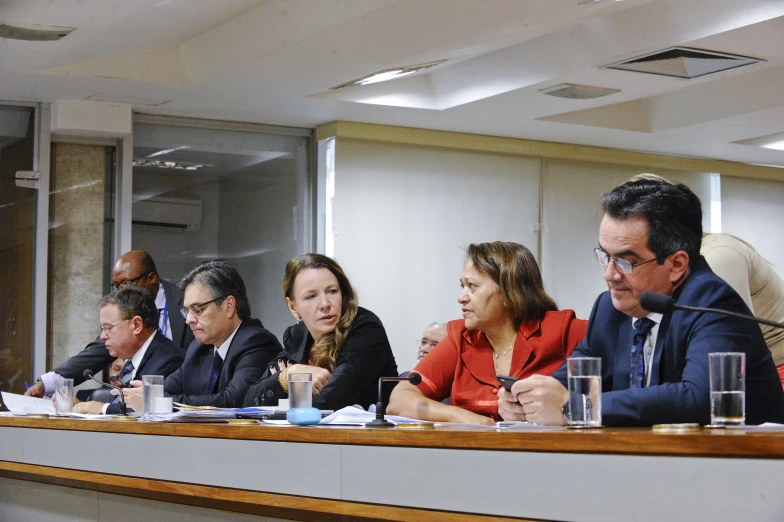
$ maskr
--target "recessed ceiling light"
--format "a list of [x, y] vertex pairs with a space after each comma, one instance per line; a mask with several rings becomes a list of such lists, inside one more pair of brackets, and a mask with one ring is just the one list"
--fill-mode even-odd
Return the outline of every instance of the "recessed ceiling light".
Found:
[[616, 93], [621, 92], [619, 89], [608, 88], [566, 83], [558, 85], [538, 90], [538, 92], [552, 96], [570, 99], [591, 99], [605, 96]]
[[361, 78], [357, 79], [332, 87], [328, 90], [336, 90], [352, 86], [366, 85], [396, 79], [416, 73], [436, 66], [444, 63], [448, 60], [438, 60], [440, 61], [431, 62], [423, 64], [386, 69]]
[[69, 34], [76, 28], [56, 26], [50, 26], [31, 24], [23, 24], [4, 21], [0, 21], [0, 37], [4, 38], [29, 41], [53, 41], [58, 40]]
[[624, 0], [583, 0], [577, 3], [579, 4], [577, 5], [597, 4], [602, 3], [613, 3], [622, 1]]

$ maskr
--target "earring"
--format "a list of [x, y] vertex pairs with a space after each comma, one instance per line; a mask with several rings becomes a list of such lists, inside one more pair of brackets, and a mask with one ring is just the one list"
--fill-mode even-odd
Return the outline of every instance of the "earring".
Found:
[[300, 317], [296, 317], [296, 323], [298, 324], [302, 321]]

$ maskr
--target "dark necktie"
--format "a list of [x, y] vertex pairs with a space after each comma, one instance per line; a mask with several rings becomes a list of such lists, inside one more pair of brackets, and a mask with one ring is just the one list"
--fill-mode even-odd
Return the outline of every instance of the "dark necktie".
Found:
[[630, 382], [631, 388], [640, 388], [644, 387], [645, 364], [644, 351], [645, 342], [652, 327], [654, 326], [655, 322], [645, 317], [634, 322], [634, 329], [633, 345], [631, 355], [631, 363]]
[[134, 366], [131, 359], [127, 359], [124, 364], [118, 376], [119, 380], [125, 385], [127, 386], [131, 380], [132, 374], [133, 374]]
[[167, 334], [168, 309], [164, 307], [163, 309], [158, 309], [159, 319], [158, 329], [162, 335], [163, 335], [171, 340], [171, 336]]
[[209, 386], [207, 390], [207, 393], [211, 394], [216, 392], [216, 390], [222, 368], [223, 364], [223, 360], [218, 351], [215, 349], [212, 369], [210, 377]]

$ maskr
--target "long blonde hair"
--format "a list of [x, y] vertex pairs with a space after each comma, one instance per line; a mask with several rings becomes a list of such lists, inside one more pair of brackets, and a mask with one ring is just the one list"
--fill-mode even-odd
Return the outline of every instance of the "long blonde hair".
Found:
[[321, 337], [313, 346], [310, 351], [310, 358], [313, 364], [333, 372], [336, 366], [339, 355], [348, 335], [349, 331], [358, 311], [358, 299], [347, 277], [337, 262], [326, 256], [314, 253], [310, 253], [293, 258], [287, 263], [282, 284], [283, 296], [294, 301], [293, 287], [297, 276], [301, 270], [327, 268], [337, 279], [342, 296], [342, 305], [341, 316], [333, 331]]

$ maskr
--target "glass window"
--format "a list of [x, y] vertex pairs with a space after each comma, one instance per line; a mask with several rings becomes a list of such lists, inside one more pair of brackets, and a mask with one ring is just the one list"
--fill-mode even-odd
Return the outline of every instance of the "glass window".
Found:
[[286, 135], [141, 123], [134, 126], [133, 173], [132, 248], [145, 250], [151, 254], [162, 278], [176, 281], [199, 263], [214, 259], [226, 260], [236, 266], [245, 281], [253, 315], [279, 337], [294, 320], [285, 305], [280, 288], [286, 261], [311, 249], [310, 218], [309, 131], [296, 129]]

